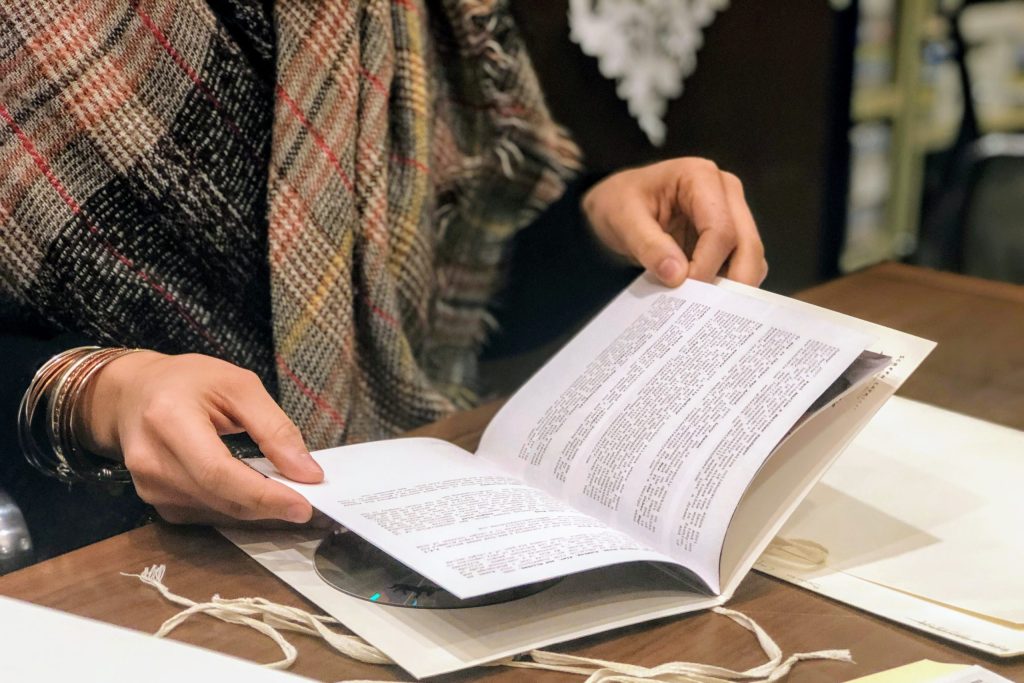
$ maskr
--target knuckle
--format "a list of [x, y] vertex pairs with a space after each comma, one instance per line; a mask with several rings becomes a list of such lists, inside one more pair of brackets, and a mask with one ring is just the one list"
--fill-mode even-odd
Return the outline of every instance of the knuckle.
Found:
[[172, 507], [176, 497], [168, 493], [166, 487], [161, 485], [160, 481], [142, 476], [136, 478], [133, 474], [133, 481], [138, 495], [144, 502], [157, 508], [165, 508]]
[[140, 413], [143, 424], [149, 427], [162, 424], [178, 407], [178, 402], [172, 394], [159, 391], [149, 396], [142, 407]]
[[123, 450], [123, 458], [124, 464], [134, 477], [138, 477], [147, 480], [153, 477], [159, 469], [156, 457], [150, 450], [140, 446], [127, 445]]
[[217, 458], [212, 458], [199, 467], [196, 478], [200, 487], [212, 493], [215, 493], [221, 490], [226, 482], [228, 473], [224, 464]]
[[137, 496], [144, 502], [151, 505], [156, 506], [160, 503], [161, 497], [159, 493], [159, 489], [153, 486], [148, 478], [132, 472], [132, 479]]
[[250, 385], [255, 384], [262, 386], [262, 381], [258, 375], [252, 370], [245, 368], [241, 368], [239, 374], [240, 380]]
[[730, 222], [723, 222], [706, 231], [704, 234], [708, 237], [708, 241], [713, 248], [717, 246], [717, 248], [724, 249], [730, 252], [735, 251], [739, 245], [740, 236], [735, 226]]
[[224, 513], [235, 519], [243, 520], [248, 519], [252, 516], [248, 514], [247, 508], [241, 502], [235, 501], [229, 501], [224, 507]]
[[266, 504], [266, 492], [263, 486], [253, 491], [245, 500], [228, 500], [224, 506], [224, 512], [231, 517], [240, 520], [254, 520], [271, 516], [263, 510]]
[[643, 211], [642, 205], [637, 197], [633, 196], [622, 197], [617, 201], [604, 203], [600, 208], [603, 218], [607, 224], [622, 232], [631, 233], [636, 231], [631, 217]]
[[733, 173], [729, 172], [722, 172], [723, 182], [727, 188], [738, 193], [742, 196], [744, 189], [741, 179]]
[[251, 518], [265, 517], [269, 515], [265, 511], [267, 504], [267, 486], [261, 486], [255, 490], [250, 503], [250, 507], [247, 512]]
[[267, 437], [273, 441], [301, 441], [302, 437], [299, 429], [295, 426], [293, 422], [285, 417], [281, 417], [280, 419], [272, 424], [267, 431]]
[[704, 174], [718, 173], [719, 170], [717, 164], [712, 160], [702, 157], [686, 157], [683, 160], [692, 172]]
[[228, 381], [229, 388], [236, 391], [245, 392], [250, 392], [258, 390], [263, 390], [263, 383], [259, 376], [251, 370], [244, 368], [233, 367], [231, 375]]
[[220, 370], [222, 365], [227, 363], [217, 358], [197, 353], [186, 353], [172, 357], [176, 371], [184, 372], [188, 371], [193, 372], [210, 373], [214, 373]]

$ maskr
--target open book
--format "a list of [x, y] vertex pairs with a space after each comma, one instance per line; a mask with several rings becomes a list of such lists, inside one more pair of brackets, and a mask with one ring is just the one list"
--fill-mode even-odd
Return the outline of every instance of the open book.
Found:
[[725, 603], [783, 522], [847, 443], [932, 348], [933, 343], [725, 280], [714, 286], [692, 281], [672, 291], [642, 277], [621, 294], [507, 402], [485, 431], [475, 455], [437, 439], [399, 439], [314, 452], [325, 473], [325, 482], [310, 486], [285, 480], [264, 460], [253, 465], [305, 495], [316, 508], [457, 596], [466, 598], [559, 576], [574, 576], [541, 593], [511, 603], [463, 610], [406, 610], [364, 602], [338, 593], [311, 575], [312, 536], [272, 540], [246, 532], [225, 532], [232, 541], [417, 676], [432, 675], [614, 627]]

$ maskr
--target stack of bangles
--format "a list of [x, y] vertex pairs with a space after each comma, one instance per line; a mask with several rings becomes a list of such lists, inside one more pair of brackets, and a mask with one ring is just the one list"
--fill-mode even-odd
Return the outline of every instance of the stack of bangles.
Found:
[[[27, 460], [39, 471], [62, 481], [123, 482], [130, 481], [130, 475], [124, 465], [88, 452], [80, 445], [76, 437], [78, 405], [90, 381], [107, 363], [139, 349], [86, 346], [69, 349], [48, 360], [36, 373], [21, 401], [18, 416], [18, 432], [20, 444]], [[45, 417], [44, 425], [39, 425], [39, 412]]]

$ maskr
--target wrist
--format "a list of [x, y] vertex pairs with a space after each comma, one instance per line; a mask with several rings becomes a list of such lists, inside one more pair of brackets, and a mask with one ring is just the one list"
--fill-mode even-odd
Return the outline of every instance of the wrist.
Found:
[[74, 436], [82, 447], [91, 453], [117, 460], [122, 460], [120, 441], [118, 417], [122, 412], [120, 408], [126, 389], [137, 381], [142, 368], [165, 355], [153, 351], [141, 350], [114, 359], [101, 368], [84, 389], [80, 398], [74, 407], [76, 415]]

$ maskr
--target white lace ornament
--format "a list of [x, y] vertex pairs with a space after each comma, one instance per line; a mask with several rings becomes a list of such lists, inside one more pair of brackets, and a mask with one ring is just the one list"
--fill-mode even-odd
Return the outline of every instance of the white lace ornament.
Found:
[[652, 144], [659, 146], [664, 143], [666, 132], [664, 118], [668, 102], [682, 94], [684, 81], [696, 69], [696, 54], [703, 43], [703, 31], [713, 20], [717, 13], [728, 6], [730, 0], [569, 0], [569, 20], [572, 40], [579, 44], [584, 53], [597, 59], [601, 73], [606, 77], [617, 81], [617, 94], [627, 103], [630, 112]]
[[[653, 667], [647, 667], [539, 650], [532, 651], [519, 658], [509, 658], [493, 662], [490, 666], [549, 670], [588, 676], [584, 683], [722, 683], [745, 681], [752, 683], [771, 683], [785, 677], [798, 661], [817, 659], [853, 662], [849, 650], [830, 650], [794, 654], [784, 660], [782, 650], [755, 621], [741, 613], [723, 608], [713, 608], [714, 613], [726, 616], [755, 635], [768, 660], [759, 666], [743, 671], [696, 663], [672, 662]], [[334, 618], [312, 614], [301, 609], [273, 603], [261, 598], [224, 599], [214, 595], [209, 602], [198, 603], [171, 592], [163, 582], [166, 565], [154, 565], [137, 574], [122, 574], [138, 579], [157, 590], [169, 601], [186, 608], [164, 622], [155, 635], [163, 638], [192, 615], [204, 613], [228, 623], [248, 626], [272, 639], [282, 651], [284, 658], [264, 666], [277, 669], [288, 669], [297, 659], [297, 649], [283, 637], [279, 630], [292, 631], [322, 638], [338, 652], [357, 661], [375, 664], [394, 664], [387, 655], [358, 637], [336, 633], [327, 626], [340, 624]], [[373, 681], [347, 681], [341, 683], [384, 683]]]

